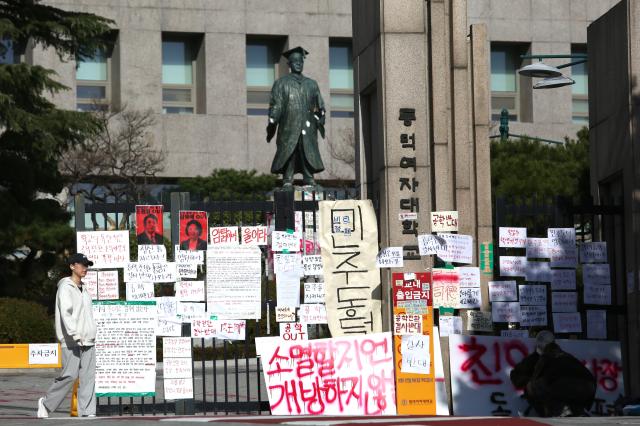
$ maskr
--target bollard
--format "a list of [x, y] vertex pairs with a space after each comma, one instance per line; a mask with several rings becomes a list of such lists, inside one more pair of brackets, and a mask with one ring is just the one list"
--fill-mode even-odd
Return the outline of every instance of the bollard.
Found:
[[77, 409], [78, 405], [78, 400], [77, 396], [79, 384], [79, 379], [76, 379], [73, 386], [71, 401], [70, 410], [70, 416], [73, 417], [78, 417], [78, 413]]

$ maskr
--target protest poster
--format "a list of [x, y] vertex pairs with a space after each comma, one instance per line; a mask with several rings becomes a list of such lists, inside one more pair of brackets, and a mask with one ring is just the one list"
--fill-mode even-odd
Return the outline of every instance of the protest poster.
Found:
[[98, 283], [98, 300], [119, 300], [119, 289], [118, 270], [102, 270], [97, 273]]
[[193, 377], [192, 360], [191, 358], [174, 358], [168, 357], [163, 359], [163, 373], [164, 379], [191, 378]]
[[584, 304], [601, 305], [611, 305], [611, 285], [584, 285]]
[[526, 277], [526, 269], [528, 262], [526, 257], [520, 256], [500, 256], [499, 261], [500, 275], [504, 277]]
[[431, 276], [432, 282], [432, 303], [434, 308], [437, 309], [441, 307], [457, 308], [460, 302], [460, 297], [458, 273], [455, 269], [434, 269]]
[[183, 323], [191, 323], [193, 319], [200, 318], [204, 317], [206, 312], [205, 303], [198, 302], [194, 302], [178, 301], [177, 306], [177, 315]]
[[482, 303], [481, 288], [479, 287], [461, 287], [459, 290], [459, 301], [458, 308], [463, 309], [467, 309], [480, 308]]
[[519, 227], [499, 227], [499, 247], [512, 248], [526, 248], [527, 236], [527, 228]]
[[[392, 273], [393, 295], [394, 334], [393, 339], [396, 365], [395, 370], [396, 396], [398, 403], [398, 414], [435, 414], [437, 409], [434, 361], [434, 330], [433, 323], [432, 288], [430, 284], [432, 275], [426, 272]], [[420, 394], [420, 398], [415, 397]]]
[[484, 311], [476, 311], [470, 310], [466, 312], [467, 317], [466, 328], [468, 331], [491, 332], [493, 331], [492, 313]]
[[560, 290], [576, 290], [576, 273], [575, 269], [553, 269], [551, 272], [551, 288], [553, 291]]
[[286, 341], [291, 341], [308, 340], [307, 324], [303, 324], [298, 322], [292, 323], [279, 323], [279, 329], [280, 337]]
[[606, 310], [586, 310], [586, 317], [587, 339], [607, 339], [607, 325]]
[[300, 236], [292, 230], [288, 231], [273, 231], [271, 235], [272, 242], [271, 247], [272, 251], [276, 252], [295, 253], [300, 251]]
[[609, 264], [604, 264], [584, 264], [582, 268], [583, 272], [583, 282], [584, 286], [599, 285], [611, 285], [610, 269]]
[[199, 318], [194, 318], [191, 322], [191, 338], [212, 338], [228, 340], [245, 340], [246, 322], [245, 320], [220, 320], [208, 319], [203, 316]]
[[[520, 397], [523, 390], [514, 388], [509, 378], [509, 373], [515, 365], [535, 350], [535, 338], [530, 338], [487, 336], [453, 335], [449, 337], [451, 383], [453, 403], [453, 413], [457, 416], [518, 416], [518, 410], [523, 411], [527, 405], [526, 401]], [[579, 360], [593, 373], [597, 383], [596, 399], [600, 401], [591, 407], [591, 415], [611, 415], [614, 402], [624, 390], [620, 343], [611, 341], [575, 340], [564, 340], [560, 339], [556, 341], [562, 349], [572, 354]]]
[[577, 312], [577, 292], [573, 291], [564, 292], [560, 292], [552, 291], [552, 312]]
[[[256, 353], [260, 358], [272, 415], [396, 415], [396, 406], [393, 382], [394, 373], [393, 350], [390, 332], [302, 341], [286, 341], [278, 337], [256, 337]], [[321, 391], [307, 394], [300, 393], [297, 389], [315, 389], [329, 389], [332, 396]], [[340, 383], [340, 391], [334, 391], [337, 383]]]
[[430, 213], [431, 225], [431, 232], [458, 232], [458, 216], [459, 216], [457, 211], [436, 211]]
[[208, 249], [215, 247], [224, 246], [222, 247], [231, 246], [239, 246], [239, 232], [237, 226], [228, 226], [226, 227], [211, 227], [209, 230], [209, 244]]
[[382, 331], [381, 314], [381, 300], [373, 297], [373, 292], [380, 284], [380, 274], [375, 262], [375, 256], [378, 250], [378, 237], [376, 215], [370, 200], [319, 201], [319, 239], [324, 270], [325, 290], [325, 299], [329, 328], [332, 336], [341, 336], [347, 333], [376, 333]]
[[179, 211], [179, 246], [180, 250], [189, 251], [202, 251], [207, 249], [207, 236], [208, 224], [207, 213], [203, 211]]
[[525, 246], [526, 250], [526, 257], [529, 259], [533, 259], [550, 258], [550, 253], [548, 245], [548, 238], [527, 238]]
[[548, 228], [548, 245], [550, 253], [551, 267], [570, 267], [575, 268], [577, 263], [577, 252], [574, 228]]
[[284, 273], [294, 273], [301, 277], [304, 273], [302, 263], [302, 258], [300, 253], [274, 253], [274, 272], [276, 275]]
[[607, 242], [584, 242], [579, 245], [580, 253], [580, 263], [606, 263], [608, 259], [607, 258]]
[[446, 242], [443, 238], [437, 235], [427, 234], [422, 234], [417, 236], [418, 242], [419, 254], [422, 256], [431, 255], [435, 255], [440, 251], [444, 251], [445, 246]]
[[489, 297], [489, 302], [499, 302], [518, 301], [516, 281], [491, 281], [488, 283]]
[[304, 286], [304, 303], [325, 303], [325, 291], [323, 282], [305, 282], [303, 286]]
[[95, 350], [96, 358], [96, 376], [95, 391], [97, 397], [132, 396], [155, 396], [156, 364], [156, 342], [155, 331], [157, 319], [156, 301], [98, 301], [93, 303], [93, 314], [97, 327]]
[[177, 300], [182, 301], [189, 301], [200, 302], [205, 301], [205, 295], [206, 297], [204, 281], [179, 281], [174, 284], [174, 293]]
[[547, 306], [537, 305], [531, 305], [523, 306], [521, 301], [520, 311], [521, 315], [520, 326], [524, 327], [537, 326], [547, 326]]
[[193, 378], [184, 378], [172, 379], [164, 378], [164, 396], [165, 400], [193, 399]]
[[94, 264], [92, 267], [97, 269], [106, 268], [120, 268], [125, 266], [130, 260], [129, 235], [129, 231], [81, 231], [76, 233], [77, 241], [77, 252], [85, 254]]
[[553, 319], [554, 333], [582, 333], [581, 317], [579, 312], [575, 312], [573, 313], [553, 313]]
[[169, 318], [173, 318], [177, 316], [177, 301], [175, 297], [171, 296], [164, 296], [160, 297], [155, 298], [158, 317]]
[[125, 264], [124, 273], [124, 282], [152, 282], [156, 283], [171, 282], [175, 282], [177, 279], [177, 271], [175, 262], [151, 263], [130, 262]]
[[171, 336], [178, 337], [182, 335], [182, 322], [179, 318], [175, 317], [158, 317], [156, 327], [156, 336]]
[[154, 300], [155, 296], [154, 284], [151, 282], [131, 282], [126, 284], [126, 301], [149, 300]]
[[276, 322], [296, 322], [296, 306], [288, 306], [275, 306], [275, 318]]
[[164, 245], [156, 244], [146, 244], [138, 246], [138, 262], [151, 262], [162, 263], [167, 261], [166, 249]]
[[545, 285], [518, 285], [519, 300], [521, 305], [540, 305], [547, 306], [547, 289]]
[[529, 333], [528, 330], [518, 329], [505, 329], [507, 330], [502, 330], [500, 331], [500, 335], [501, 337], [512, 338], [525, 339], [529, 337]]
[[98, 275], [96, 270], [88, 270], [84, 278], [82, 278], [83, 288], [87, 289], [87, 290], [91, 296], [92, 300], [97, 300], [98, 296]]
[[492, 320], [495, 324], [495, 322], [520, 322], [521, 316], [520, 306], [519, 302], [493, 302], [491, 306], [492, 308]]
[[551, 282], [552, 278], [552, 271], [549, 262], [545, 262], [527, 261], [525, 268], [525, 280], [531, 282]]
[[176, 244], [174, 252], [175, 262], [178, 264], [191, 264], [204, 265], [204, 251], [200, 250], [195, 251], [185, 250], [180, 250]]
[[318, 276], [323, 275], [322, 259], [321, 255], [303, 255], [302, 258], [302, 267], [304, 276]]
[[192, 358], [191, 343], [191, 338], [187, 337], [163, 337], [163, 358]]
[[327, 317], [326, 306], [323, 304], [306, 304], [300, 304], [299, 313], [299, 322], [306, 324], [327, 324]]
[[440, 336], [448, 336], [454, 334], [462, 334], [462, 318], [458, 316], [447, 316], [441, 315], [439, 318], [439, 328]]
[[211, 314], [216, 315], [218, 319], [261, 319], [261, 282], [262, 260], [260, 248], [255, 246], [239, 246], [237, 247], [212, 247], [207, 252], [207, 269], [206, 280], [207, 302]]
[[137, 244], [139, 245], [152, 244], [163, 244], [163, 205], [136, 205], [135, 209], [136, 213], [136, 224]]
[[194, 279], [198, 277], [198, 265], [194, 263], [176, 263], [176, 269], [177, 275], [180, 279], [185, 278], [190, 279]]
[[438, 237], [442, 238], [445, 242], [444, 246], [440, 247], [436, 254], [442, 260], [446, 262], [452, 262], [469, 264], [472, 263], [473, 253], [473, 239], [471, 235], [453, 234], [438, 234]]
[[458, 267], [457, 269], [459, 284], [460, 287], [480, 287], [480, 271], [478, 267]]
[[381, 250], [376, 257], [376, 267], [381, 268], [400, 268], [404, 266], [403, 261], [403, 251], [402, 247], [388, 247]]
[[282, 273], [276, 275], [276, 303], [280, 306], [285, 306], [298, 307], [300, 304], [300, 274], [293, 272], [288, 272]]
[[266, 226], [241, 226], [241, 241], [242, 245], [253, 246], [266, 246], [268, 243], [268, 231]]

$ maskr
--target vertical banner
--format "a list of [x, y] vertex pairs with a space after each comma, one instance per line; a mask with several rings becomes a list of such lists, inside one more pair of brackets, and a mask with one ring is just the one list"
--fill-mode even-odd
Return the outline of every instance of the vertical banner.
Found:
[[[433, 315], [430, 280], [430, 274], [425, 272], [418, 273], [392, 273], [394, 322], [393, 327], [393, 337], [395, 357], [395, 370], [397, 405], [398, 414], [436, 415], [436, 407], [433, 328]], [[411, 325], [416, 319], [420, 324]]]
[[372, 294], [380, 285], [380, 275], [376, 265], [376, 256], [378, 252], [378, 241], [376, 216], [370, 200], [319, 201], [320, 223], [320, 243], [325, 282], [327, 317], [331, 335], [335, 337], [353, 334], [364, 334], [382, 332], [380, 294], [376, 300]]
[[136, 222], [137, 244], [163, 244], [163, 205], [136, 205]]

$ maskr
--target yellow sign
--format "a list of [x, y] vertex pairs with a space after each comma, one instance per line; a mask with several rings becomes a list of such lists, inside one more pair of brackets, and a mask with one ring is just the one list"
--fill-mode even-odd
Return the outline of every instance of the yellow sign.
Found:
[[29, 368], [61, 368], [60, 344], [51, 345], [47, 344], [0, 344], [0, 368], [8, 369]]

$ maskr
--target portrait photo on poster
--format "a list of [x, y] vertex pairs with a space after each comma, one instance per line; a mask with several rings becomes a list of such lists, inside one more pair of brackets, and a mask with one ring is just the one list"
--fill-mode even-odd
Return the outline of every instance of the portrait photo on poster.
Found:
[[146, 244], [163, 244], [163, 205], [136, 205], [136, 224], [137, 244], [141, 245]]
[[180, 211], [179, 216], [180, 240], [180, 250], [207, 250], [207, 239], [208, 222], [206, 212], [202, 211]]

